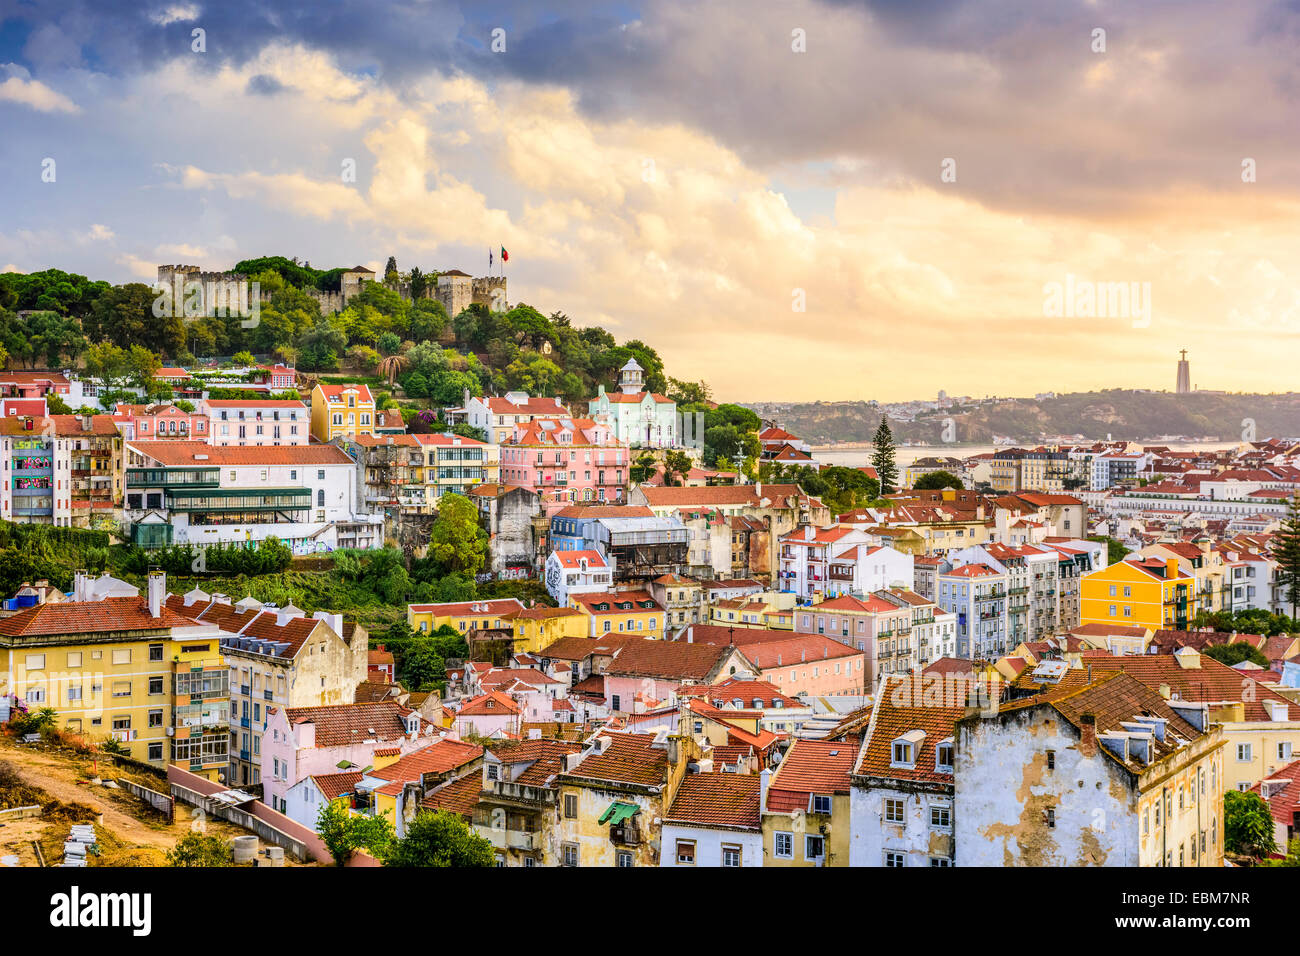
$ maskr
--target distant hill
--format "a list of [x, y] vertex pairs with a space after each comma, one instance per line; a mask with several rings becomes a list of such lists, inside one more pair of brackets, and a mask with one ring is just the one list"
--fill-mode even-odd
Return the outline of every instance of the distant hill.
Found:
[[1081, 435], [1088, 439], [1153, 440], [1165, 435], [1232, 441], [1244, 438], [1252, 421], [1257, 438], [1300, 436], [1300, 393], [1242, 394], [1199, 392], [1184, 394], [1115, 389], [1096, 392], [1062, 394], [1048, 399], [1005, 399], [963, 407], [921, 411], [909, 422], [915, 406], [887, 406], [864, 402], [758, 403], [747, 405], [762, 417], [779, 421], [782, 426], [813, 444], [870, 441], [883, 411], [888, 411], [897, 441], [936, 443], [943, 441], [946, 420], [951, 418], [956, 442], [985, 444], [1002, 435], [1019, 442], [1035, 442], [1047, 437]]

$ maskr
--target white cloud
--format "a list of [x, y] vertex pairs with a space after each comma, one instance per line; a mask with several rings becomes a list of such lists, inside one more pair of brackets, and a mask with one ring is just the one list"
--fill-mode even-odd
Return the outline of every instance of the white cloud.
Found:
[[79, 113], [80, 109], [72, 100], [41, 82], [26, 75], [26, 71], [11, 64], [6, 67], [9, 76], [0, 84], [0, 101], [12, 102], [27, 106], [40, 112]]

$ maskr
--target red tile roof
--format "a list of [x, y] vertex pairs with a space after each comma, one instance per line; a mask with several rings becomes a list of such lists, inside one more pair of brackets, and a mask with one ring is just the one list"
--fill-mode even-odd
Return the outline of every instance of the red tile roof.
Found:
[[426, 747], [408, 753], [393, 763], [379, 769], [371, 770], [369, 776], [393, 782], [416, 782], [425, 774], [441, 774], [449, 772], [472, 762], [482, 756], [483, 748], [477, 745], [455, 740], [443, 739]]
[[327, 802], [339, 797], [354, 792], [355, 784], [363, 778], [364, 774], [360, 772], [344, 772], [332, 774], [314, 775], [311, 777]]
[[682, 781], [671, 805], [664, 814], [664, 822], [702, 826], [757, 830], [761, 827], [760, 808], [760, 777], [753, 775], [718, 771], [705, 773], [689, 773]]
[[848, 794], [855, 755], [855, 748], [845, 743], [803, 739], [797, 739], [791, 746], [770, 784], [767, 803], [768, 809], [782, 811], [811, 810], [811, 795]]
[[[891, 681], [878, 693], [868, 731], [866, 744], [856, 771], [858, 775], [947, 784], [953, 784], [952, 770], [937, 770], [936, 751], [938, 743], [953, 737], [955, 724], [966, 715], [966, 709], [962, 701], [930, 700], [934, 693], [925, 680], [917, 684], [905, 678]], [[893, 744], [898, 738], [915, 731], [923, 731], [925, 736], [919, 740], [911, 767], [893, 766]]]
[[151, 616], [147, 599], [139, 597], [117, 597], [94, 601], [66, 601], [39, 605], [0, 620], [0, 636], [28, 636], [100, 634], [109, 632], [154, 631], [172, 628], [195, 628], [195, 622], [164, 605], [158, 618]]
[[641, 786], [660, 786], [666, 784], [667, 764], [667, 748], [653, 746], [654, 734], [610, 733], [601, 735], [605, 742], [603, 753], [589, 755], [564, 775], [571, 778], [610, 783], [620, 783]]
[[[390, 700], [388, 701], [311, 707], [285, 708], [285, 713], [291, 727], [308, 722], [315, 724], [315, 748], [345, 746], [366, 741], [392, 741], [407, 737], [404, 717], [415, 712]], [[432, 725], [421, 718], [421, 735], [432, 733]], [[273, 714], [276, 708], [268, 708]]]
[[339, 447], [329, 444], [262, 446], [213, 446], [203, 442], [166, 440], [162, 441], [132, 441], [127, 444], [135, 451], [168, 467], [195, 465], [215, 467], [249, 465], [354, 465], [352, 459]]

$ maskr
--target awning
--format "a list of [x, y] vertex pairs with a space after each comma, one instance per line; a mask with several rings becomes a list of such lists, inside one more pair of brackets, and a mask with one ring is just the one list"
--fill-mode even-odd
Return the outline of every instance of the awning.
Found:
[[604, 824], [608, 822], [611, 826], [619, 825], [640, 811], [640, 807], [636, 805], [615, 801], [607, 808], [599, 819], [597, 824]]

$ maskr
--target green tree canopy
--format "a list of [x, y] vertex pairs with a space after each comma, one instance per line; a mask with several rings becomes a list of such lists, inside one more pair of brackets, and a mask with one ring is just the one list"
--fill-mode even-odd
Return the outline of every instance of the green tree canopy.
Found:
[[397, 842], [385, 860], [385, 865], [399, 867], [490, 867], [495, 863], [491, 843], [471, 830], [461, 817], [445, 811], [420, 811], [406, 828], [406, 835]]

